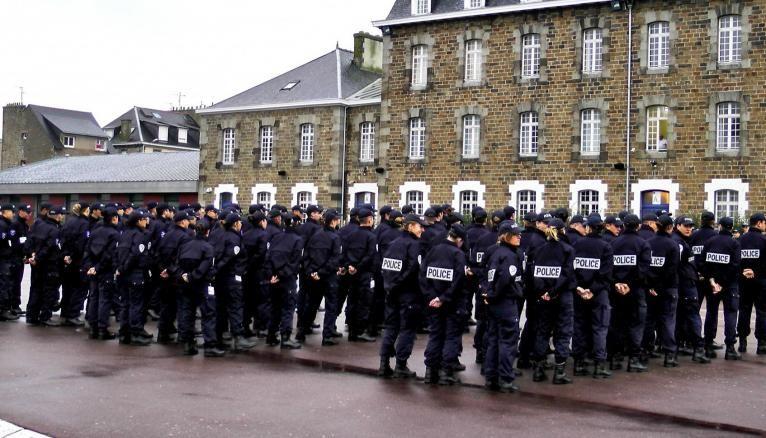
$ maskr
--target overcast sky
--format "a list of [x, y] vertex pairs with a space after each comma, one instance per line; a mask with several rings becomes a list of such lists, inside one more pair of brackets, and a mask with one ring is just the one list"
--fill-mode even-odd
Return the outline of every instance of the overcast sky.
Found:
[[381, 34], [370, 24], [372, 20], [385, 18], [395, 0], [206, 0], [0, 0], [0, 103], [19, 102], [21, 85], [24, 89], [24, 103], [91, 111], [102, 126], [134, 106], [167, 109], [178, 104], [178, 93], [182, 92], [181, 105], [186, 106], [207, 105], [224, 99], [333, 50], [338, 41], [342, 48], [353, 49], [353, 33], [361, 30]]

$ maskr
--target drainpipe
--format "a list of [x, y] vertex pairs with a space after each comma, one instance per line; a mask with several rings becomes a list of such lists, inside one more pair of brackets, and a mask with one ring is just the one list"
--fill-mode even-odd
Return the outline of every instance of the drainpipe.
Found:
[[346, 207], [346, 165], [347, 143], [347, 136], [346, 132], [347, 128], [347, 113], [348, 107], [344, 105], [343, 111], [342, 138], [342, 153], [341, 176], [341, 216], [345, 221]]
[[625, 210], [630, 210], [630, 189], [631, 167], [631, 112], [632, 90], [632, 5], [633, 1], [627, 0], [628, 16], [628, 38], [627, 61], [627, 90], [626, 131], [626, 163]]

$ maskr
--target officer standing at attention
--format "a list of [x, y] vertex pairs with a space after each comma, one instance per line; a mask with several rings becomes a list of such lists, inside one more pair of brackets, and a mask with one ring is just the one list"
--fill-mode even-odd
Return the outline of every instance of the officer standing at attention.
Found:
[[676, 355], [677, 347], [675, 337], [676, 319], [678, 300], [679, 275], [678, 273], [681, 254], [678, 244], [670, 237], [674, 226], [672, 218], [666, 214], [658, 217], [657, 223], [658, 229], [656, 235], [648, 241], [652, 254], [652, 260], [648, 274], [649, 291], [647, 322], [643, 341], [645, 349], [650, 350], [655, 345], [655, 331], [659, 337], [660, 344], [664, 353], [664, 367], [678, 367], [678, 363]]
[[499, 241], [488, 262], [485, 291], [483, 299], [486, 300], [488, 323], [486, 356], [484, 360], [484, 374], [487, 388], [499, 390], [503, 392], [513, 392], [519, 389], [514, 383], [515, 376], [513, 365], [516, 358], [519, 334], [519, 300], [523, 299], [522, 281], [523, 277], [523, 257], [519, 250], [521, 230], [507, 221], [501, 225], [498, 231]]
[[[575, 375], [584, 375], [582, 365], [586, 356], [591, 355], [595, 362], [593, 374], [593, 378], [607, 378], [611, 376], [605, 365], [607, 357], [606, 344], [611, 315], [611, 308], [609, 294], [613, 284], [613, 251], [607, 240], [601, 237], [603, 223], [599, 214], [595, 213], [588, 216], [586, 237], [578, 240], [573, 248], [575, 253], [574, 264], [577, 285], [574, 300], [573, 353], [576, 362]], [[614, 234], [608, 230], [605, 234]], [[617, 225], [613, 218], [612, 225]]]
[[[297, 232], [301, 237], [304, 244], [306, 246], [314, 234], [322, 229], [321, 221], [322, 215], [322, 210], [316, 205], [309, 205], [306, 209], [306, 219], [304, 223], [298, 227]], [[309, 278], [304, 275], [303, 270], [299, 274], [299, 290], [297, 307], [297, 311], [299, 324], [304, 321], [300, 318], [305, 312], [308, 301], [307, 297], [310, 292], [311, 283]], [[313, 319], [309, 324], [308, 328], [299, 326], [297, 337], [300, 341], [300, 337], [307, 333], [313, 333]], [[302, 265], [306, 263], [306, 255], [304, 250]]]
[[[712, 292], [710, 287], [710, 283], [703, 278], [701, 271], [704, 261], [702, 257], [702, 251], [705, 243], [708, 239], [717, 235], [718, 233], [714, 227], [715, 223], [715, 215], [711, 212], [707, 211], [703, 211], [701, 215], [700, 228], [694, 232], [689, 240], [690, 245], [695, 258], [695, 265], [700, 275], [697, 282], [698, 298], [698, 313], [701, 308], [703, 299], [710, 296]], [[713, 350], [719, 350], [724, 347], [720, 344], [713, 342], [709, 347]]]
[[623, 225], [622, 221], [617, 217], [612, 215], [608, 215], [603, 222], [603, 239], [608, 243], [610, 243], [620, 235], [621, 229]]
[[117, 247], [120, 237], [117, 227], [119, 219], [116, 209], [109, 207], [103, 213], [103, 224], [95, 229], [88, 240], [84, 258], [83, 267], [89, 279], [90, 289], [86, 318], [90, 328], [90, 339], [111, 340], [117, 336], [109, 330], [110, 320], [113, 304], [117, 295], [117, 286], [115, 280], [115, 273], [117, 269]]
[[[201, 221], [196, 226], [196, 237], [182, 243], [178, 251], [177, 263], [170, 268], [170, 273], [180, 284], [178, 321], [179, 329], [179, 340], [184, 346], [184, 355], [196, 355], [198, 352], [194, 335], [195, 315], [199, 307], [201, 315], [201, 324], [204, 341], [204, 357], [224, 357], [225, 352], [217, 347], [216, 324], [216, 313], [215, 292], [211, 285], [211, 280], [214, 274], [214, 248], [206, 241], [209, 234], [209, 222]], [[175, 219], [180, 219], [180, 215], [188, 215], [184, 211], [176, 214]]]
[[144, 317], [143, 313], [145, 297], [145, 289], [152, 262], [149, 252], [149, 242], [146, 230], [149, 220], [149, 214], [141, 210], [136, 210], [129, 215], [126, 222], [126, 228], [119, 240], [117, 253], [118, 267], [117, 271], [120, 285], [122, 302], [122, 312], [120, 318], [120, 343], [138, 346], [148, 346], [154, 337], [144, 330]]
[[676, 323], [676, 339], [681, 352], [681, 344], [692, 349], [691, 353], [693, 362], [704, 364], [711, 362], [704, 354], [704, 344], [702, 336], [702, 324], [699, 313], [699, 298], [696, 284], [699, 277], [696, 268], [694, 255], [688, 243], [693, 231], [694, 222], [690, 217], [680, 216], [675, 221], [675, 227], [672, 237], [678, 246], [681, 253], [679, 269], [679, 298]]
[[[266, 337], [270, 312], [269, 305], [268, 280], [265, 273], [265, 261], [268, 243], [267, 224], [266, 217], [261, 210], [257, 210], [249, 216], [250, 229], [243, 234], [242, 241], [248, 258], [248, 262], [244, 284], [244, 316], [245, 336], [254, 332], [260, 337]], [[250, 328], [252, 322], [252, 331]]]
[[394, 210], [390, 205], [384, 205], [379, 211], [380, 222], [375, 228], [373, 232], [376, 239], [376, 256], [374, 264], [374, 271], [373, 276], [374, 284], [369, 321], [369, 327], [368, 332], [373, 336], [377, 337], [379, 334], [379, 329], [384, 320], [385, 304], [385, 291], [381, 271], [382, 255], [392, 241], [383, 242], [383, 235], [392, 236], [388, 233], [393, 227], [400, 228], [392, 221], [391, 214]]
[[743, 353], [747, 352], [747, 339], [751, 331], [750, 323], [752, 310], [755, 306], [755, 336], [758, 342], [756, 353], [760, 355], [766, 355], [766, 238], [763, 234], [766, 229], [766, 217], [762, 212], [751, 215], [749, 222], [749, 230], [740, 237], [739, 242], [741, 246], [741, 274], [739, 278], [740, 301], [737, 331], [739, 338], [738, 352]]
[[[535, 348], [536, 338], [536, 326], [537, 318], [535, 306], [539, 301], [539, 297], [529, 292], [530, 283], [525, 283], [525, 300], [520, 302], [520, 314], [526, 300], [526, 321], [521, 334], [519, 349], [519, 358], [517, 364], [519, 369], [530, 369], [532, 365], [530, 360]], [[521, 233], [521, 242], [520, 247], [523, 254], [524, 260], [528, 261], [529, 254], [536, 248], [545, 244], [547, 239], [546, 234], [547, 227], [544, 215], [533, 212], [527, 212], [524, 217], [524, 229]]]
[[157, 263], [157, 270], [159, 278], [159, 285], [161, 300], [161, 305], [159, 317], [157, 341], [162, 344], [167, 344], [173, 341], [172, 336], [175, 331], [173, 325], [177, 315], [177, 305], [179, 297], [179, 280], [173, 277], [171, 270], [177, 260], [179, 248], [194, 237], [189, 234], [189, 215], [185, 212], [179, 212], [174, 215], [172, 222], [175, 223], [168, 229], [159, 232], [163, 236], [154, 244], [157, 248], [156, 252], [158, 256]]
[[62, 273], [62, 284], [61, 315], [62, 325], [69, 326], [81, 326], [85, 324], [79, 318], [87, 293], [87, 283], [81, 270], [84, 251], [89, 234], [90, 223], [89, 218], [90, 214], [89, 203], [79, 203], [72, 206], [71, 214], [62, 227], [61, 234], [62, 253], [64, 257], [64, 265]]
[[648, 213], [642, 216], [642, 221], [643, 221], [639, 230], [638, 235], [647, 241], [655, 236], [657, 229], [657, 222], [658, 216], [653, 213]]
[[[410, 378], [416, 375], [407, 367], [407, 362], [412, 352], [418, 326], [420, 322], [422, 297], [420, 290], [419, 278], [421, 257], [420, 240], [424, 230], [425, 223], [417, 215], [409, 214], [404, 219], [404, 230], [399, 238], [395, 239], [384, 253], [381, 263], [382, 274], [386, 293], [386, 315], [382, 342], [380, 350], [381, 362], [377, 376], [386, 377]], [[396, 367], [392, 371], [390, 364], [390, 357], [396, 357]]]
[[12, 271], [13, 245], [14, 236], [11, 235], [12, 227], [12, 221], [14, 213], [14, 205], [6, 204], [0, 207], [0, 293], [0, 321], [11, 321], [18, 320], [20, 317], [12, 312], [11, 296], [13, 285]]
[[12, 248], [11, 268], [12, 286], [10, 299], [11, 303], [11, 311], [17, 316], [22, 316], [26, 314], [21, 308], [21, 285], [23, 280], [24, 270], [24, 266], [26, 262], [26, 254], [25, 250], [27, 238], [29, 233], [29, 219], [32, 209], [30, 205], [20, 205], [16, 215], [11, 224]]
[[62, 206], [49, 209], [47, 215], [38, 220], [30, 233], [29, 262], [33, 269], [33, 286], [36, 282], [39, 287], [31, 287], [29, 299], [27, 305], [27, 313], [26, 320], [29, 325], [60, 326], [59, 322], [52, 320], [52, 312], [58, 298], [58, 290], [60, 286], [60, 274], [63, 263], [63, 256], [61, 252], [60, 233], [60, 225], [66, 214], [66, 208]]
[[648, 368], [640, 362], [641, 349], [647, 314], [646, 293], [646, 277], [651, 264], [651, 249], [646, 241], [637, 234], [640, 223], [638, 215], [628, 214], [624, 220], [624, 229], [620, 236], [611, 243], [613, 254], [613, 285], [610, 295], [612, 314], [608, 337], [608, 353], [611, 371], [622, 369], [622, 360], [625, 353], [629, 356], [627, 372], [645, 372]]
[[571, 219], [568, 227], [566, 231], [566, 235], [568, 242], [569, 240], [570, 245], [574, 245], [580, 238], [584, 237], [586, 233], [584, 224], [585, 220], [581, 215], [574, 215]]
[[728, 217], [719, 219], [720, 230], [718, 235], [706, 240], [702, 252], [703, 264], [701, 268], [702, 275], [709, 283], [711, 290], [711, 295], [707, 298], [705, 325], [704, 329], [705, 334], [706, 352], [710, 358], [716, 357], [711, 345], [716, 336], [718, 321], [719, 304], [723, 301], [725, 330], [725, 360], [738, 360], [742, 358], [735, 348], [737, 337], [736, 328], [739, 305], [739, 292], [738, 279], [743, 273], [740, 268], [741, 260], [741, 247], [739, 242], [732, 237], [733, 219]]
[[352, 342], [373, 342], [377, 339], [369, 333], [369, 319], [370, 305], [372, 297], [371, 283], [376, 253], [376, 241], [372, 230], [373, 222], [373, 214], [371, 210], [364, 208], [359, 211], [359, 228], [350, 235], [343, 246], [343, 268], [349, 282], [348, 309], [347, 314], [348, 332], [348, 340]]
[[[301, 344], [291, 339], [295, 309], [297, 297], [296, 284], [300, 266], [301, 254], [304, 245], [296, 230], [298, 223], [293, 223], [294, 217], [285, 213], [281, 220], [285, 228], [284, 232], [274, 234], [268, 244], [268, 249], [266, 259], [266, 275], [270, 285], [271, 305], [271, 315], [266, 343], [270, 346], [280, 345], [282, 349], [301, 349]], [[281, 341], [275, 336], [278, 330], [281, 336]]]
[[558, 219], [553, 219], [545, 230], [546, 240], [542, 245], [531, 248], [526, 255], [525, 281], [527, 289], [526, 296], [528, 303], [533, 301], [537, 319], [532, 335], [534, 341], [532, 354], [535, 369], [533, 379], [538, 382], [547, 380], [544, 367], [552, 333], [555, 350], [555, 365], [554, 384], [572, 383], [565, 373], [566, 362], [570, 355], [570, 344], [572, 340], [573, 320], [573, 294], [576, 287], [576, 278], [573, 267], [574, 257], [574, 249], [559, 239], [565, 225]]

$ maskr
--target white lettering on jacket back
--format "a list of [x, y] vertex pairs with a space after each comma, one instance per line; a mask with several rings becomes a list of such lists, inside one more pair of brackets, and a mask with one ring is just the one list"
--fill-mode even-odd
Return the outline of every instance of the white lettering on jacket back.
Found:
[[561, 271], [561, 267], [549, 266], [535, 266], [534, 273], [534, 277], [539, 278], [559, 278]]
[[453, 279], [453, 270], [444, 268], [435, 267], [427, 266], [426, 278], [434, 280], [445, 281], [451, 282]]
[[384, 258], [382, 262], [382, 270], [392, 271], [399, 272], [402, 270], [402, 264], [403, 266], [402, 260], [392, 259], [388, 258]]

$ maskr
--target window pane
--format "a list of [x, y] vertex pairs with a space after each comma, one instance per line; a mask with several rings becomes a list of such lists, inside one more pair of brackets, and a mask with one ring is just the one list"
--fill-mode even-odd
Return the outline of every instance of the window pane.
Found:
[[412, 85], [417, 86], [423, 86], [427, 84], [427, 47], [424, 45], [417, 45], [412, 48]]
[[596, 73], [602, 71], [602, 30], [599, 28], [584, 30], [583, 39], [583, 72], [588, 73]]
[[360, 157], [360, 161], [366, 162], [370, 162], [374, 161], [375, 150], [374, 152], [375, 144], [375, 125], [370, 122], [366, 122], [361, 125]]
[[649, 25], [649, 69], [655, 69], [664, 68], [669, 65], [670, 45], [670, 37], [669, 22], [654, 22]]
[[223, 164], [234, 164], [235, 137], [235, 133], [233, 128], [228, 128], [223, 131], [223, 152], [222, 156]]
[[314, 151], [314, 124], [302, 124], [301, 127], [301, 140], [300, 161], [305, 162], [309, 162], [313, 161]]
[[261, 128], [261, 142], [260, 140], [261, 152], [260, 161], [263, 163], [271, 163], [273, 159], [273, 128], [270, 126], [265, 126]]
[[465, 82], [476, 82], [481, 80], [481, 58], [482, 48], [481, 41], [477, 40], [469, 40], [465, 46], [466, 53], [465, 66]]
[[478, 192], [469, 190], [460, 192], [460, 210], [463, 215], [467, 215], [471, 214], [472, 210], [478, 205]]
[[410, 140], [409, 155], [410, 159], [420, 159], [424, 158], [425, 148], [425, 121], [421, 118], [415, 118], [410, 120]]
[[520, 119], [520, 156], [536, 156], [538, 152], [538, 131], [539, 127], [538, 116], [537, 112], [526, 112], [521, 114]]
[[668, 121], [669, 111], [668, 107], [662, 106], [654, 106], [647, 109], [647, 138], [646, 145], [647, 151], [658, 152], [662, 152], [667, 151], [668, 147], [669, 119]]
[[266, 209], [270, 209], [272, 204], [271, 193], [269, 192], [258, 192], [256, 198], [256, 202], [263, 205]]
[[716, 220], [717, 220], [723, 217], [734, 217], [738, 215], [739, 203], [739, 192], [734, 190], [719, 190], [715, 192], [715, 204]]
[[536, 204], [537, 198], [536, 200], [537, 193], [534, 191], [528, 190], [524, 190], [517, 193], [517, 207], [518, 217], [523, 217], [526, 213], [531, 212], [536, 212], [537, 210]]
[[583, 190], [578, 193], [578, 202], [579, 200], [578, 210], [579, 214], [585, 216], [589, 215], [591, 213], [595, 213], [599, 212], [599, 193], [594, 190]]
[[586, 109], [581, 112], [581, 154], [586, 155], [597, 155], [600, 151], [600, 111], [593, 109]]
[[463, 118], [463, 158], [477, 158], [479, 155], [480, 133], [480, 120], [479, 116], [473, 115], [468, 115]]
[[415, 214], [420, 215], [424, 214], [424, 197], [423, 192], [419, 191], [410, 191], [406, 193], [406, 204], [412, 207]]
[[739, 15], [727, 15], [719, 18], [719, 32], [718, 36], [719, 52], [718, 61], [723, 64], [736, 63], [741, 62], [742, 37], [741, 34], [741, 20]]
[[740, 108], [738, 102], [724, 102], [717, 105], [717, 151], [737, 151], [740, 147], [740, 131], [741, 125], [740, 114]]
[[528, 34], [523, 36], [522, 45], [522, 77], [539, 77], [539, 68], [541, 52], [540, 43], [540, 34]]

